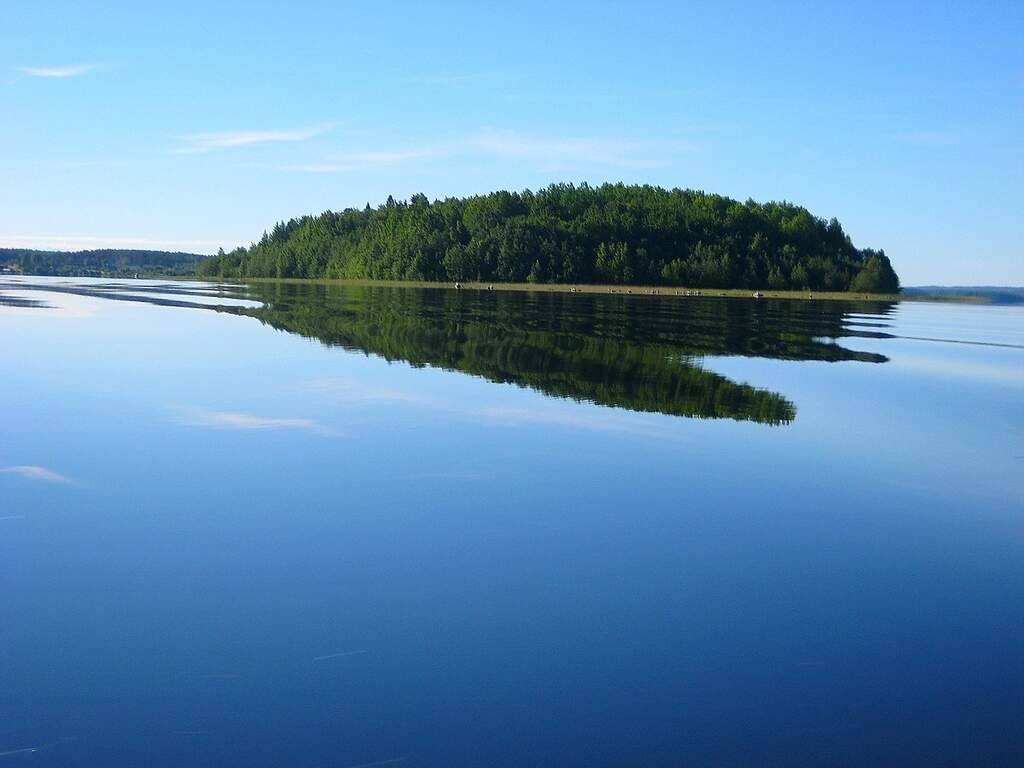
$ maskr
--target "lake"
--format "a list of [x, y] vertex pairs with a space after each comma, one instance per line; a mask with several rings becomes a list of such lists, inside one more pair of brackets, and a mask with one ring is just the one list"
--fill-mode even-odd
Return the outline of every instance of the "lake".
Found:
[[1024, 763], [1024, 308], [954, 304], [753, 300], [266, 283], [251, 285], [6, 277], [0, 286], [0, 764], [46, 766], [487, 766], [1011, 765]]

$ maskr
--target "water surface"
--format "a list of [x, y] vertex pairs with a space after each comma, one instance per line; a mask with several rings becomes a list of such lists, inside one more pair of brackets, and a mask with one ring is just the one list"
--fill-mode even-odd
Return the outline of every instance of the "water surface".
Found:
[[0, 287], [0, 761], [43, 766], [308, 766], [1011, 765], [1024, 760], [1020, 721], [1024, 636], [1024, 309], [1012, 307], [495, 292], [267, 283], [245, 287], [194, 283], [8, 278]]

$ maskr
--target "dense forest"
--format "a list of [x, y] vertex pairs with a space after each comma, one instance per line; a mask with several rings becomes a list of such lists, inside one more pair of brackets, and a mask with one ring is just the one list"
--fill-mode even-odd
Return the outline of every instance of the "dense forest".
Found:
[[199, 276], [233, 278], [259, 277], [340, 278], [443, 281], [532, 282], [686, 286], [696, 288], [806, 289], [894, 294], [900, 283], [883, 251], [856, 248], [835, 218], [826, 221], [789, 202], [747, 203], [698, 191], [618, 184], [600, 186], [557, 184], [535, 192], [507, 192], [430, 202], [423, 194], [402, 202], [390, 198], [384, 205], [297, 218], [278, 224], [250, 247], [219, 254], [199, 264]]
[[84, 250], [75, 252], [25, 249], [0, 249], [0, 266], [9, 271], [32, 275], [43, 275], [117, 277], [131, 276], [135, 274], [158, 275], [179, 275], [192, 273], [205, 256], [191, 253], [147, 250], [115, 249]]

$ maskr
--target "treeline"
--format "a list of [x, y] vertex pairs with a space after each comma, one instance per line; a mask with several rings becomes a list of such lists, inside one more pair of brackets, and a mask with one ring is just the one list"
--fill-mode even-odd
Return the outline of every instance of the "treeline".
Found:
[[257, 243], [212, 257], [198, 265], [199, 276], [228, 278], [277, 277], [447, 281], [585, 283], [765, 289], [805, 289], [889, 293], [899, 291], [899, 280], [883, 251], [856, 248], [835, 218], [827, 222], [788, 202], [747, 203], [698, 191], [618, 184], [600, 186], [556, 184], [536, 192], [507, 192], [430, 202], [423, 194], [404, 201], [389, 199], [383, 206], [306, 216], [278, 224]]
[[76, 251], [72, 252], [28, 249], [0, 249], [0, 265], [18, 273], [34, 275], [85, 276], [131, 276], [137, 273], [149, 275], [180, 275], [193, 273], [205, 256], [191, 253], [125, 249], [103, 249]]

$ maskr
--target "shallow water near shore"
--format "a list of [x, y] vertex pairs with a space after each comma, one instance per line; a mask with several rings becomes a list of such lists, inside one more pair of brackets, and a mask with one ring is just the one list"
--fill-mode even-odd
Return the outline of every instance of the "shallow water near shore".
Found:
[[566, 766], [1015, 764], [1024, 761], [1019, 702], [1024, 664], [1024, 308], [887, 302], [795, 301], [263, 283], [249, 285], [4, 277], [0, 295], [0, 760], [43, 766]]

